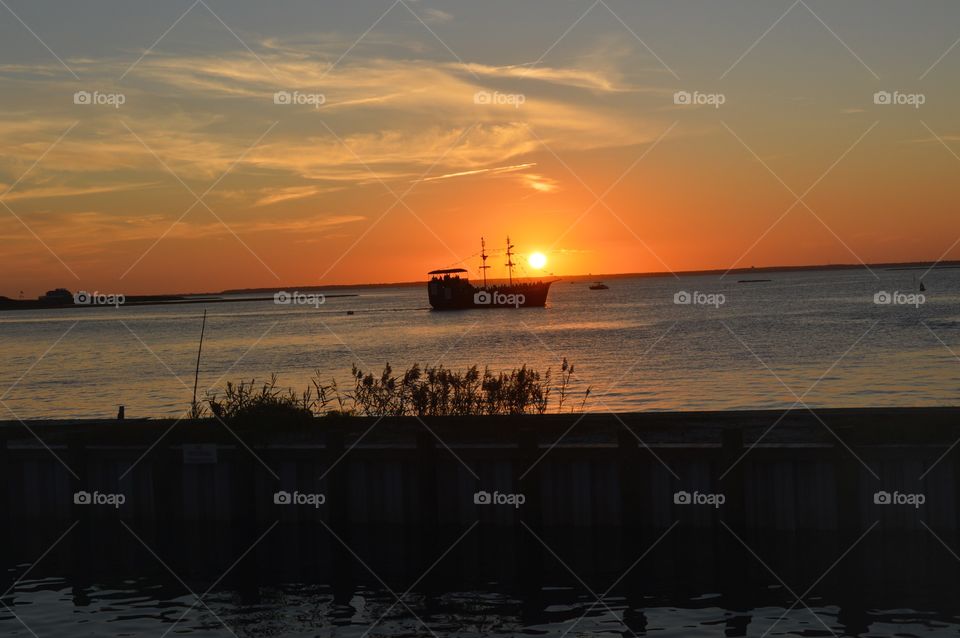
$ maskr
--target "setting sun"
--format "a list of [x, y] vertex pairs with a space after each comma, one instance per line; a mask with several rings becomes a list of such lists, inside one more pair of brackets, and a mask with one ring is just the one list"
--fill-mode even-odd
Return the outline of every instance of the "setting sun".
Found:
[[533, 252], [528, 258], [528, 262], [531, 267], [537, 269], [541, 269], [547, 264], [547, 259], [545, 255], [539, 252]]

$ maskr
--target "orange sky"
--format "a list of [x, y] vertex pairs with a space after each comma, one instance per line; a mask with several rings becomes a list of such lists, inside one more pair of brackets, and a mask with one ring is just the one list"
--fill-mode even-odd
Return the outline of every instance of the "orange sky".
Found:
[[[103, 16], [117, 40], [88, 37], [59, 31], [40, 10], [18, 7], [62, 63], [17, 22], [4, 23], [0, 118], [0, 259], [4, 265], [0, 295], [33, 297], [52, 287], [141, 294], [271, 286], [417, 280], [429, 269], [454, 265], [477, 252], [481, 235], [498, 248], [509, 233], [521, 254], [544, 251], [554, 274], [683, 270], [754, 266], [958, 259], [956, 209], [960, 169], [955, 85], [960, 51], [940, 58], [957, 35], [940, 24], [953, 5], [904, 17], [895, 3], [855, 3], [843, 11], [819, 4], [787, 14], [768, 35], [761, 37], [786, 8], [748, 2], [728, 14], [614, 5], [588, 12], [589, 3], [554, 10], [544, 21], [531, 9], [451, 3], [440, 8], [414, 1], [383, 14], [385, 7], [364, 4], [336, 16], [284, 14], [272, 22], [254, 11], [222, 9], [235, 37], [210, 12], [192, 12], [152, 49], [146, 49], [184, 10], [157, 10], [147, 18]], [[924, 95], [923, 106], [874, 103], [875, 92]], [[677, 104], [676, 91], [723, 96], [722, 106]], [[123, 105], [74, 103], [76, 92], [123, 95]], [[492, 48], [471, 26], [504, 24]], [[300, 97], [301, 104], [276, 104], [277, 90]]]

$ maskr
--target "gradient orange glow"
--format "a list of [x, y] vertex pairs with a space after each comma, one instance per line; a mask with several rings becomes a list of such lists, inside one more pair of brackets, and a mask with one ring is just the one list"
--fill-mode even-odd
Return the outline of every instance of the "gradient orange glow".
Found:
[[[427, 270], [459, 263], [475, 270], [481, 235], [498, 248], [509, 234], [520, 255], [542, 251], [547, 263], [523, 265], [558, 275], [960, 258], [955, 209], [960, 193], [955, 88], [943, 82], [960, 67], [960, 56], [946, 56], [924, 81], [924, 110], [878, 106], [871, 98], [882, 85], [817, 22], [792, 16], [783, 25], [798, 41], [768, 37], [725, 76], [718, 78], [780, 12], [759, 5], [729, 25], [729, 38], [690, 50], [665, 35], [649, 42], [682, 70], [673, 75], [617, 22], [593, 16], [537, 64], [531, 64], [577, 14], [554, 15], [536, 28], [536, 47], [520, 38], [494, 51], [477, 43], [453, 10], [428, 15], [460, 61], [416, 22], [390, 14], [338, 64], [332, 65], [359, 33], [250, 37], [252, 55], [207, 15], [185, 20], [172, 37], [133, 66], [122, 48], [66, 57], [75, 79], [41, 49], [3, 68], [0, 130], [4, 151], [0, 164], [0, 249], [4, 270], [0, 295], [33, 297], [49, 288], [116, 290], [129, 294], [214, 291], [233, 288], [419, 280]], [[892, 83], [923, 70], [949, 43], [945, 32], [909, 60], [892, 61], [846, 14], [833, 16], [863, 58], [888, 65]], [[673, 93], [698, 87], [725, 95], [722, 108], [677, 105]], [[119, 108], [75, 105], [75, 91], [122, 91], [126, 102]], [[618, 7], [630, 24], [642, 24], [643, 8]], [[706, 23], [676, 18], [706, 40]], [[295, 97], [278, 104], [278, 91]]]

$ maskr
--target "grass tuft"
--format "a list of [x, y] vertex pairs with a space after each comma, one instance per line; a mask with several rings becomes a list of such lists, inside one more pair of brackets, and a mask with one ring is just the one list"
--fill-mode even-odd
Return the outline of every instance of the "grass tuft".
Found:
[[[341, 396], [335, 380], [328, 384], [322, 381], [319, 372], [315, 373], [308, 388], [299, 394], [291, 389], [280, 389], [275, 373], [267, 382], [258, 385], [254, 379], [237, 383], [228, 382], [222, 392], [208, 393], [206, 407], [193, 405], [190, 412], [197, 418], [209, 415], [224, 420], [250, 422], [263, 420], [306, 421], [315, 416], [453, 416], [543, 414], [547, 412], [554, 392], [558, 397], [556, 412], [563, 412], [571, 396], [575, 366], [563, 359], [559, 382], [555, 385], [550, 368], [542, 373], [525, 365], [507, 372], [494, 373], [487, 367], [481, 373], [476, 365], [464, 371], [455, 371], [441, 365], [422, 367], [415, 363], [401, 374], [396, 374], [388, 362], [379, 374], [365, 372], [355, 365], [352, 369], [353, 390]], [[587, 387], [579, 404], [569, 408], [569, 412], [583, 411], [592, 389]]]

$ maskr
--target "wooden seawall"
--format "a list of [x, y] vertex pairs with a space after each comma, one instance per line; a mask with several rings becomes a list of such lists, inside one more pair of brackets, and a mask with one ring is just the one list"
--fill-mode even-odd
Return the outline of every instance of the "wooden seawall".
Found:
[[459, 418], [323, 418], [306, 426], [286, 427], [265, 423], [251, 427], [227, 426], [217, 421], [154, 421], [0, 422], [0, 506], [7, 520], [28, 522], [120, 519], [160, 525], [212, 522], [254, 526], [275, 521], [314, 521], [334, 529], [371, 525], [423, 529], [474, 524], [507, 528], [600, 527], [660, 530], [679, 523], [688, 528], [708, 529], [724, 525], [755, 530], [853, 532], [879, 521], [888, 529], [917, 529], [927, 525], [944, 532], [957, 532], [960, 518], [960, 414], [959, 408], [867, 409], [773, 411], [563, 415]]

